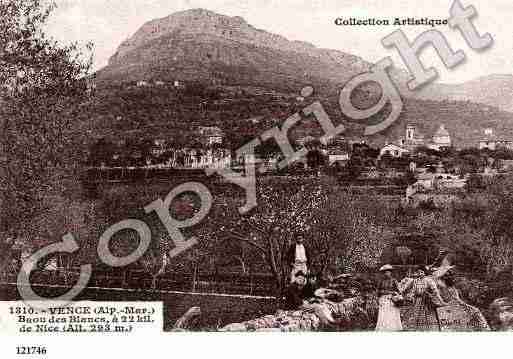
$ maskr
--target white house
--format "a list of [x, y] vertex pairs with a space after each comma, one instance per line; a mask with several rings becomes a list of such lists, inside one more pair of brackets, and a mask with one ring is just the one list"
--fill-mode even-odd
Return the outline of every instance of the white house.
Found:
[[332, 153], [328, 152], [328, 161], [329, 165], [331, 165], [338, 162], [339, 163], [344, 163], [350, 160], [350, 155], [346, 152], [336, 152]]
[[406, 154], [410, 153], [410, 151], [404, 147], [394, 144], [386, 144], [380, 151], [380, 158], [385, 155], [389, 155], [395, 158], [399, 158], [404, 156]]
[[488, 149], [494, 151], [500, 149], [509, 149], [509, 150], [513, 149], [513, 141], [505, 139], [501, 139], [494, 135], [493, 130], [494, 129], [488, 128], [484, 130], [484, 137], [480, 140], [479, 145], [480, 150], [484, 149]]
[[424, 173], [417, 176], [417, 182], [411, 186], [418, 189], [428, 190], [426, 191], [441, 189], [463, 189], [467, 182], [467, 178], [461, 178], [457, 175], [446, 173]]
[[437, 207], [444, 207], [458, 200], [459, 196], [463, 193], [467, 180], [451, 174], [441, 173], [434, 174], [425, 174], [415, 183], [409, 186], [406, 190], [406, 196], [403, 203], [412, 206], [410, 205], [416, 206], [427, 201], [431, 201]]
[[154, 141], [154, 145], [152, 149], [152, 154], [156, 156], [159, 156], [163, 154], [166, 150], [166, 141], [163, 139], [157, 139], [155, 140]]
[[222, 144], [225, 136], [222, 130], [218, 127], [200, 127], [199, 129], [199, 133], [202, 139], [202, 142], [206, 145], [211, 146], [215, 144]]

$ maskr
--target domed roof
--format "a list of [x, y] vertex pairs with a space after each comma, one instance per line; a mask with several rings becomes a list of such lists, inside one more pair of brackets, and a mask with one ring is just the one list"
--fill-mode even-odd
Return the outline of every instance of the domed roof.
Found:
[[450, 135], [448, 131], [446, 130], [444, 125], [442, 124], [437, 131], [434, 136], [435, 137], [449, 137]]

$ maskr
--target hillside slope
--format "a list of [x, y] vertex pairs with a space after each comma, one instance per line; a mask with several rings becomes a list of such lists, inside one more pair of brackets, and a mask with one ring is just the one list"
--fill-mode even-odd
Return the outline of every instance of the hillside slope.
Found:
[[421, 99], [444, 100], [444, 99], [458, 101], [466, 100], [500, 108], [500, 109], [513, 112], [513, 75], [508, 74], [484, 76], [461, 84], [438, 84], [432, 88], [427, 87], [425, 90], [420, 92], [417, 97]]
[[313, 84], [323, 87], [329, 85], [334, 86], [342, 84], [356, 74], [368, 71], [370, 64], [359, 57], [338, 51], [318, 48], [308, 43], [288, 40], [281, 36], [257, 29], [247, 23], [241, 17], [230, 17], [214, 13], [207, 10], [195, 9], [171, 15], [165, 18], [151, 21], [142, 26], [131, 38], [121, 44], [118, 50], [111, 58], [107, 67], [99, 71], [97, 75], [98, 81], [114, 81], [161, 80], [165, 81], [180, 80], [184, 81], [199, 80], [228, 84], [239, 84], [278, 88], [298, 92], [303, 85]]
[[[199, 8], [178, 13], [146, 23], [129, 39], [122, 43], [105, 68], [96, 74], [100, 95], [92, 117], [98, 130], [96, 135], [120, 133], [124, 136], [174, 136], [183, 137], [184, 133], [198, 125], [217, 125], [236, 137], [256, 135], [264, 129], [281, 122], [306, 105], [295, 100], [304, 85], [313, 85], [318, 99], [324, 103], [332, 117], [347, 124], [349, 137], [361, 137], [365, 123], [354, 123], [343, 116], [338, 105], [338, 94], [343, 85], [354, 76], [368, 70], [371, 64], [356, 56], [338, 51], [318, 48], [308, 43], [288, 40], [284, 37], [255, 28], [239, 17], [229, 17]], [[405, 107], [399, 121], [384, 133], [369, 139], [373, 143], [380, 144], [399, 138], [403, 133], [406, 122], [415, 124], [429, 138], [440, 124], [444, 123], [453, 137], [455, 145], [462, 147], [477, 144], [485, 128], [494, 128], [501, 137], [513, 139], [513, 114], [497, 109], [508, 106], [507, 85], [497, 86], [498, 78], [490, 81], [488, 87], [505, 89], [501, 92], [479, 89], [487, 81], [479, 81], [459, 86], [432, 84], [414, 97], [405, 90], [407, 74], [398, 70], [392, 70], [393, 75], [404, 96]], [[211, 88], [209, 95], [191, 96], [167, 88], [176, 80], [199, 83]], [[358, 105], [365, 108], [377, 101], [381, 95], [378, 86], [366, 86], [359, 89], [354, 96]], [[135, 88], [134, 83], [142, 80], [152, 83], [159, 81], [166, 83], [165, 87]], [[257, 95], [268, 91], [279, 91], [287, 95], [281, 99]], [[307, 123], [297, 136], [315, 131], [315, 124]], [[262, 115], [266, 120], [251, 124], [246, 119]], [[374, 123], [387, 114], [386, 110], [369, 121]], [[235, 86], [246, 90], [233, 93], [225, 89]], [[494, 103], [490, 105], [469, 102], [468, 97], [483, 103]]]

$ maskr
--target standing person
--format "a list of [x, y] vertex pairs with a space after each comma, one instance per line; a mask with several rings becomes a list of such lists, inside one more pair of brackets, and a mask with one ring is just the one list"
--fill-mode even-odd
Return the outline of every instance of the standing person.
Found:
[[400, 314], [400, 310], [394, 303], [393, 298], [399, 295], [399, 286], [397, 281], [392, 274], [393, 267], [388, 264], [380, 268], [380, 271], [384, 277], [379, 284], [378, 288], [379, 306], [378, 321], [375, 330], [378, 331], [401, 331], [402, 327]]
[[413, 274], [414, 279], [406, 289], [413, 304], [404, 311], [402, 319], [403, 329], [410, 331], [440, 331], [440, 326], [436, 309], [442, 306], [447, 306], [441, 296], [435, 281], [432, 276], [426, 276], [424, 271], [420, 269]]
[[20, 255], [20, 266], [21, 266], [20, 270], [24, 270], [28, 275], [32, 269], [32, 268], [37, 269], [37, 263], [31, 260], [31, 258], [34, 252], [34, 250], [31, 245], [27, 242], [26, 241], [23, 245]]
[[309, 251], [304, 244], [304, 237], [301, 235], [297, 235], [295, 242], [289, 249], [287, 253], [287, 261], [291, 268], [291, 276], [290, 280], [293, 282], [296, 274], [301, 271], [305, 274], [308, 274], [310, 259]]

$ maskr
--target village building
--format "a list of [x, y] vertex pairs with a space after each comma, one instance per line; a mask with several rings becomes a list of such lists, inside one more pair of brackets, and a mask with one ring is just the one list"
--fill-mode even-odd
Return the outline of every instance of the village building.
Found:
[[513, 141], [500, 138], [496, 136], [491, 128], [485, 129], [483, 138], [479, 141], [479, 150], [487, 149], [493, 151], [500, 149], [506, 149], [513, 150]]
[[505, 172], [513, 171], [513, 160], [499, 160], [498, 167], [500, 171]]
[[157, 167], [166, 168], [193, 169], [203, 169], [208, 167], [217, 168], [227, 168], [231, 166], [231, 154], [229, 150], [223, 149], [212, 149], [204, 150], [192, 148], [183, 148], [176, 150], [171, 150], [171, 155], [166, 163], [157, 165]]
[[162, 139], [155, 139], [154, 142], [153, 146], [151, 150], [152, 154], [157, 157], [160, 156], [166, 152], [166, 140]]
[[264, 116], [255, 116], [257, 117], [252, 117], [245, 120], [243, 121], [247, 122], [251, 122], [253, 124], [257, 124], [261, 123], [264, 119]]
[[314, 149], [319, 150], [327, 159], [330, 166], [337, 163], [340, 165], [345, 166], [350, 159], [351, 155], [349, 150], [350, 146], [348, 142], [344, 138], [340, 137], [335, 138], [331, 139], [325, 144], [322, 143], [313, 136], [306, 136], [296, 140], [296, 143], [303, 148], [311, 150]]
[[201, 142], [204, 146], [222, 145], [225, 137], [224, 132], [218, 127], [207, 127], [203, 126], [199, 128], [199, 134]]
[[407, 187], [404, 203], [410, 206], [417, 206], [422, 203], [430, 201], [437, 207], [444, 207], [457, 200], [464, 191], [467, 182], [467, 178], [452, 174], [437, 171], [437, 173], [424, 172], [417, 175], [417, 182]]
[[193, 168], [205, 168], [209, 167], [218, 168], [225, 168], [231, 166], [231, 155], [230, 151], [222, 149], [212, 150], [214, 149], [209, 149], [205, 151], [200, 151], [196, 156], [196, 160], [193, 164]]
[[409, 206], [416, 207], [424, 203], [432, 202], [435, 207], [440, 208], [446, 207], [458, 200], [465, 191], [461, 188], [453, 187], [432, 189], [426, 188], [421, 185], [414, 184], [414, 185], [408, 187], [406, 191], [406, 196], [403, 203]]
[[405, 137], [401, 138], [398, 142], [399, 146], [404, 148], [411, 152], [415, 150], [416, 148], [425, 146], [426, 147], [434, 150], [439, 151], [452, 146], [452, 142], [451, 137], [448, 131], [443, 123], [434, 134], [431, 141], [427, 141], [424, 135], [418, 132], [415, 126], [411, 125], [407, 125], [406, 128]]
[[389, 143], [384, 146], [380, 151], [380, 158], [386, 155], [389, 155], [395, 158], [400, 158], [404, 156], [405, 155], [410, 153], [410, 150], [406, 147], [391, 143]]
[[439, 151], [445, 148], [447, 148], [451, 147], [452, 143], [451, 142], [451, 138], [449, 133], [443, 124], [442, 124], [436, 132], [433, 137], [432, 143], [428, 144], [428, 147]]
[[348, 152], [341, 150], [328, 150], [327, 153], [328, 159], [328, 163], [330, 166], [335, 164], [339, 164], [340, 165], [345, 166], [350, 159], [350, 155]]
[[412, 151], [416, 148], [425, 145], [425, 139], [423, 134], [419, 133], [413, 125], [407, 125], [406, 128], [405, 138], [400, 139], [399, 144], [410, 151]]
[[138, 87], [147, 87], [151, 85], [146, 81], [140, 80], [142, 81], [138, 81], [136, 85]]
[[339, 151], [343, 152], [350, 153], [352, 149], [352, 145], [351, 144], [346, 138], [339, 136], [327, 140], [326, 145], [325, 145], [329, 152], [330, 151]]
[[455, 202], [459, 201], [464, 192], [463, 190], [459, 189], [446, 189], [438, 191], [417, 191], [411, 194], [404, 199], [403, 204], [412, 207], [417, 207], [423, 204], [431, 203], [434, 207], [439, 208], [447, 208], [451, 206]]

